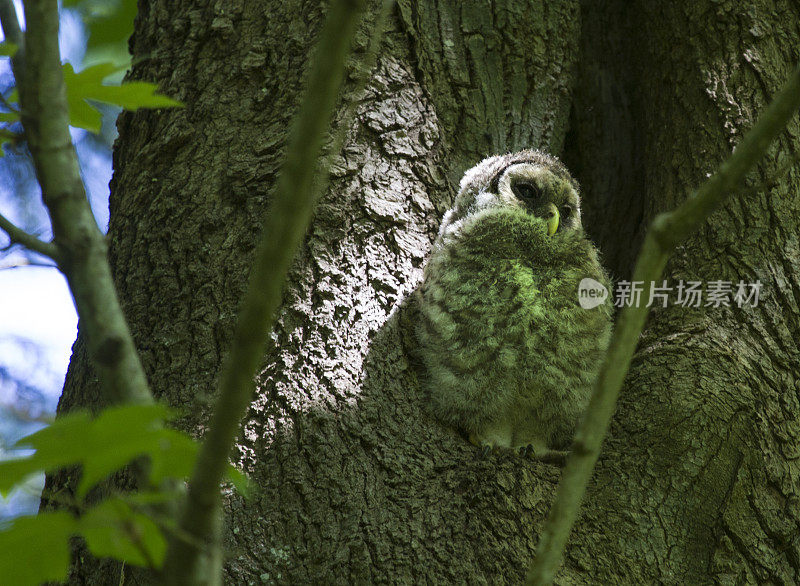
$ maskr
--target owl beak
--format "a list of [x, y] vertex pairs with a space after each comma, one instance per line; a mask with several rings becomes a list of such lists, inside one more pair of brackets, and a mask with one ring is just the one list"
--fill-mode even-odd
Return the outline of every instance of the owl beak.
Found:
[[548, 233], [551, 236], [556, 233], [559, 226], [560, 219], [560, 215], [558, 210], [556, 206], [552, 203], [550, 203], [546, 212], [545, 215]]

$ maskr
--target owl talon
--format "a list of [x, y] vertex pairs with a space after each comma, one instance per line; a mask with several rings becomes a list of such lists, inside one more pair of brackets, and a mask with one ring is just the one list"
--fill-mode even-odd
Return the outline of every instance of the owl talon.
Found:
[[566, 464], [566, 460], [569, 453], [568, 451], [545, 449], [538, 451], [530, 444], [522, 447], [519, 450], [520, 455], [529, 459], [536, 460], [546, 463], [553, 464], [562, 467]]
[[520, 456], [529, 459], [537, 460], [543, 462], [557, 465], [563, 467], [565, 464], [569, 451], [554, 450], [540, 446], [538, 450], [534, 444], [528, 444], [519, 447], [518, 452]]
[[543, 462], [553, 464], [561, 467], [565, 466], [569, 451], [555, 450], [546, 450], [545, 452], [537, 456], [537, 459]]

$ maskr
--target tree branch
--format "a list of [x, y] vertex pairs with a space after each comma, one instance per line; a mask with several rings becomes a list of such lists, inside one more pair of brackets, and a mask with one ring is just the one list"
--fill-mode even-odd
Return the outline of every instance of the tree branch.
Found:
[[[221, 506], [220, 485], [232, 445], [238, 433], [240, 421], [250, 403], [254, 387], [253, 379], [282, 297], [282, 293], [290, 265], [307, 230], [317, 196], [327, 186], [327, 171], [324, 180], [315, 179], [315, 172], [325, 136], [329, 128], [339, 92], [344, 79], [345, 63], [365, 0], [338, 0], [332, 3], [314, 56], [304, 100], [289, 137], [286, 159], [277, 184], [272, 206], [264, 222], [262, 235], [230, 350], [222, 370], [219, 396], [205, 440], [201, 448], [189, 485], [179, 528], [202, 543], [207, 543], [215, 558], [219, 557], [218, 534]], [[218, 559], [204, 559], [202, 549], [185, 539], [171, 539], [163, 571], [163, 583], [177, 584], [215, 583], [219, 578]]]
[[6, 232], [12, 244], [19, 244], [33, 251], [51, 258], [58, 264], [60, 256], [57, 246], [50, 242], [46, 242], [19, 228], [4, 216], [0, 213], [0, 229]]
[[20, 47], [12, 62], [20, 98], [21, 118], [45, 204], [50, 215], [54, 233], [53, 244], [58, 250], [58, 265], [67, 278], [87, 341], [89, 355], [96, 369], [107, 403], [149, 403], [153, 400], [116, 294], [107, 257], [105, 238], [98, 228], [86, 197], [77, 159], [70, 137], [68, 111], [58, 43], [58, 8], [56, 0], [29, 0], [25, 1], [26, 28], [24, 42], [24, 63], [22, 38], [12, 0], [0, 0], [0, 22], [7, 37]]
[[[579, 510], [579, 506], [600, 451], [617, 399], [649, 310], [646, 306], [631, 305], [624, 308], [618, 321], [584, 418], [578, 430], [553, 504], [537, 549], [537, 555], [527, 576], [526, 585], [550, 585], [560, 565], [564, 547]], [[800, 106], [800, 66], [757, 122], [736, 147], [731, 156], [709, 180], [705, 182], [686, 201], [673, 211], [661, 214], [653, 220], [638, 257], [632, 280], [644, 282], [643, 298], [648, 298], [652, 283], [659, 279], [673, 249], [695, 231], [729, 195], [749, 171], [762, 157], [770, 144], [785, 127]]]
[[17, 51], [13, 60], [15, 61], [23, 54], [24, 48], [24, 40], [17, 16], [13, 0], [2, 0], [0, 3], [0, 22], [2, 25], [5, 40], [10, 42], [17, 46]]

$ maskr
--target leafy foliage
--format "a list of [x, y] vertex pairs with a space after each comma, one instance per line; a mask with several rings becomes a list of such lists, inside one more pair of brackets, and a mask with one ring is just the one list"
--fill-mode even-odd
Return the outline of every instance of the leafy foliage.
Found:
[[[190, 436], [165, 426], [164, 421], [175, 414], [166, 407], [157, 404], [113, 407], [93, 418], [86, 412], [71, 413], [58, 419], [50, 426], [19, 440], [13, 448], [35, 450], [30, 456], [0, 462], [0, 493], [5, 494], [35, 472], [52, 472], [67, 467], [80, 466], [82, 473], [76, 492], [77, 502], [71, 503], [83, 513], [76, 517], [64, 511], [42, 513], [38, 516], [17, 518], [5, 531], [0, 532], [0, 576], [14, 584], [37, 584], [44, 581], [65, 579], [69, 564], [68, 538], [73, 535], [82, 535], [93, 555], [119, 559], [131, 564], [160, 568], [166, 549], [166, 539], [152, 517], [150, 505], [164, 502], [176, 496], [158, 489], [147, 492], [111, 496], [89, 507], [84, 500], [90, 489], [135, 459], [147, 456], [149, 463], [149, 484], [157, 488], [164, 480], [172, 478], [184, 479], [190, 473], [196, 460], [198, 445]], [[247, 493], [247, 478], [230, 465], [227, 477], [242, 493]]]
[[[19, 111], [11, 109], [10, 105], [11, 99], [4, 97], [0, 101], [0, 107], [9, 111], [0, 111], [0, 124], [6, 125], [10, 125], [19, 121]], [[0, 158], [4, 155], [3, 145], [16, 139], [18, 135], [4, 127], [0, 127]], [[17, 45], [8, 41], [0, 42], [0, 58], [5, 57], [9, 58], [14, 56], [18, 49]]]
[[135, 510], [123, 498], [110, 498], [90, 510], [80, 518], [80, 531], [93, 555], [100, 557], [112, 557], [137, 565], [153, 567], [161, 567], [166, 551], [166, 540], [157, 525], [146, 515]]
[[[74, 412], [57, 419], [52, 425], [23, 438], [14, 445], [14, 449], [33, 449], [35, 453], [26, 457], [0, 462], [0, 494], [7, 494], [13, 487], [30, 475], [39, 472], [51, 473], [63, 468], [78, 465], [82, 467], [82, 477], [77, 489], [77, 496], [83, 499], [91, 488], [139, 456], [148, 456], [150, 464], [150, 482], [157, 485], [166, 478], [185, 478], [193, 468], [198, 446], [194, 439], [184, 433], [164, 426], [164, 420], [175, 414], [162, 405], [132, 405], [109, 408], [92, 419], [87, 412]], [[246, 479], [231, 466], [227, 478], [242, 491], [246, 491]]]
[[[97, 2], [93, 0], [75, 1], [65, 1], [65, 6], [80, 6], [83, 12], [93, 15], [88, 17], [90, 33], [88, 52], [96, 56], [104, 51], [112, 53], [115, 57], [112, 61], [107, 61], [90, 66], [77, 73], [69, 62], [62, 65], [69, 109], [70, 125], [97, 133], [101, 130], [102, 113], [88, 101], [95, 101], [118, 106], [128, 110], [136, 110], [140, 108], [161, 108], [182, 106], [180, 102], [158, 93], [156, 85], [148, 82], [136, 81], [111, 84], [106, 82], [108, 78], [129, 68], [130, 61], [124, 41], [130, 36], [136, 11], [136, 0], [117, 0], [113, 2]], [[8, 111], [0, 111], [0, 124], [7, 125], [19, 122], [20, 117], [18, 109], [11, 109], [10, 104], [19, 101], [14, 91], [0, 102]], [[0, 44], [0, 57], [13, 57], [18, 48], [14, 43], [4, 42]], [[0, 137], [0, 145], [15, 139], [17, 135], [4, 127]], [[125, 54], [124, 60], [115, 56], [121, 52]]]
[[[19, 440], [13, 448], [31, 451], [30, 455], [0, 462], [0, 494], [8, 494], [35, 474], [73, 468], [81, 473], [74, 496], [49, 495], [70, 508], [16, 519], [0, 525], [0, 584], [24, 585], [66, 580], [70, 561], [69, 539], [77, 535], [84, 539], [91, 553], [98, 557], [112, 557], [137, 566], [160, 567], [165, 557], [167, 541], [162, 531], [175, 526], [175, 521], [160, 514], [157, 507], [182, 497], [169, 480], [184, 480], [194, 468], [199, 446], [189, 435], [167, 427], [164, 422], [175, 414], [162, 405], [136, 405], [111, 408], [95, 416], [80, 411], [63, 416], [48, 427]], [[63, 7], [79, 10], [89, 31], [86, 61], [93, 64], [77, 73], [69, 62], [62, 65], [71, 125], [97, 133], [101, 130], [101, 114], [91, 102], [102, 102], [130, 110], [181, 106], [180, 102], [157, 93], [157, 85], [141, 81], [117, 83], [109, 81], [130, 67], [126, 41], [132, 32], [137, 8], [137, 0], [64, 0]], [[100, 483], [135, 460], [146, 473], [139, 492], [107, 495], [96, 490], [90, 503], [86, 495]], [[0, 145], [21, 140], [19, 96], [13, 84], [0, 94]], [[248, 493], [247, 477], [229, 465], [226, 476], [242, 494]], [[12, 58], [19, 48], [9, 41], [0, 43], [0, 58]]]
[[64, 0], [63, 7], [76, 9], [81, 15], [88, 29], [87, 56], [87, 61], [109, 61], [121, 65], [129, 62], [130, 58], [127, 48], [127, 41], [133, 31], [134, 20], [137, 13], [137, 0]]
[[110, 498], [89, 509], [78, 519], [66, 511], [44, 512], [36, 516], [22, 517], [12, 521], [10, 527], [0, 533], [0, 574], [6, 583], [22, 586], [37, 585], [46, 581], [62, 581], [66, 579], [69, 566], [69, 537], [81, 534], [92, 554], [98, 557], [113, 557], [131, 564], [158, 568], [163, 562], [166, 550], [166, 540], [157, 525], [145, 514], [138, 511], [122, 498]]
[[104, 85], [103, 81], [120, 68], [112, 63], [102, 63], [86, 68], [79, 73], [75, 72], [71, 64], [67, 63], [63, 65], [69, 111], [70, 125], [88, 130], [95, 133], [100, 132], [101, 122], [101, 113], [86, 100], [91, 100], [116, 105], [128, 110], [136, 110], [140, 108], [157, 108], [181, 106], [180, 102], [156, 93], [157, 86], [151, 83], [138, 81], [128, 82], [121, 85]]
[[6, 41], [0, 43], [0, 57], [13, 57], [16, 53], [18, 48], [16, 44]]
[[0, 574], [6, 582], [20, 586], [37, 585], [46, 581], [61, 581], [66, 578], [69, 562], [69, 537], [76, 531], [77, 521], [68, 512], [58, 511], [57, 512], [43, 513], [36, 517], [23, 517], [15, 520], [10, 529], [0, 533]]

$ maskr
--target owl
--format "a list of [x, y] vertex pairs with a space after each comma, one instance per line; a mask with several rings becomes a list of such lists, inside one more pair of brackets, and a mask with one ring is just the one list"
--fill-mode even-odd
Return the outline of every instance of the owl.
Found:
[[425, 371], [424, 381], [432, 414], [441, 422], [464, 432], [471, 442], [483, 448], [510, 448], [537, 456], [566, 447], [585, 408], [611, 331], [610, 302], [585, 310], [579, 303], [579, 283], [587, 277], [610, 289], [610, 284], [595, 248], [582, 231], [578, 185], [558, 159], [533, 149], [486, 159], [464, 174], [454, 206], [445, 215], [416, 295], [418, 308], [414, 331], [418, 354]]

